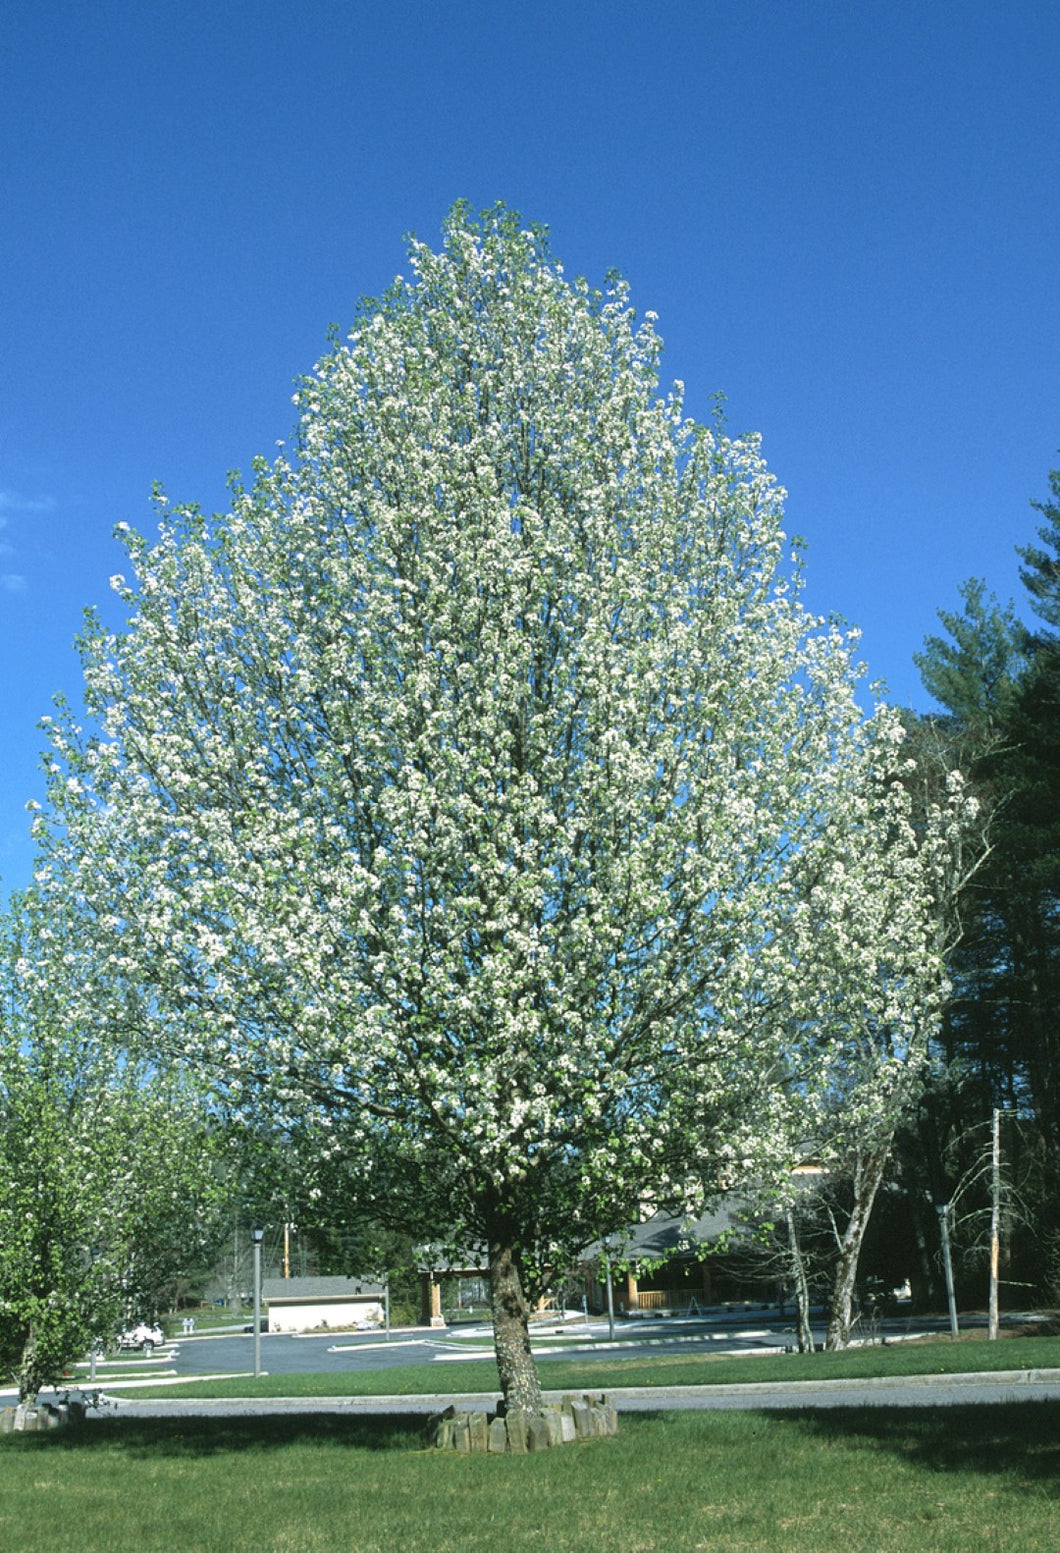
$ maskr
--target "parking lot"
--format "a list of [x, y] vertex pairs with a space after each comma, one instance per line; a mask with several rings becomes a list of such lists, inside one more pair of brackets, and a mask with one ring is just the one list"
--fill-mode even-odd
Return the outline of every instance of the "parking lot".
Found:
[[[643, 1318], [615, 1322], [613, 1338], [606, 1320], [554, 1322], [533, 1327], [532, 1339], [536, 1357], [546, 1366], [550, 1358], [589, 1360], [605, 1358], [714, 1353], [780, 1353], [794, 1345], [792, 1322], [774, 1310], [717, 1312], [706, 1318]], [[261, 1369], [267, 1373], [334, 1373], [395, 1368], [412, 1364], [435, 1363], [441, 1368], [453, 1360], [493, 1357], [492, 1335], [488, 1325], [462, 1325], [442, 1329], [408, 1328], [383, 1331], [300, 1334], [262, 1333], [260, 1343]], [[206, 1334], [181, 1335], [135, 1366], [138, 1374], [150, 1373], [159, 1380], [197, 1375], [243, 1375], [253, 1370], [253, 1335], [243, 1327]], [[900, 1316], [881, 1322], [874, 1335], [893, 1341], [936, 1330], [945, 1325], [939, 1318], [913, 1319]], [[824, 1317], [814, 1333], [817, 1341], [824, 1342]], [[108, 1374], [106, 1385], [119, 1385]]]

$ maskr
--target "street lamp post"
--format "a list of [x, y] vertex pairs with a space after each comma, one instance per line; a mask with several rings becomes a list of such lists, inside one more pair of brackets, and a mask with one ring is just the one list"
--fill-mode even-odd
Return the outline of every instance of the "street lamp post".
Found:
[[261, 1306], [261, 1251], [264, 1232], [263, 1229], [252, 1229], [251, 1236], [253, 1247], [253, 1371], [255, 1378], [261, 1375], [260, 1332]]
[[605, 1245], [606, 1293], [608, 1324], [609, 1340], [613, 1341], [615, 1336], [613, 1285], [611, 1260], [610, 1255], [610, 1247]]

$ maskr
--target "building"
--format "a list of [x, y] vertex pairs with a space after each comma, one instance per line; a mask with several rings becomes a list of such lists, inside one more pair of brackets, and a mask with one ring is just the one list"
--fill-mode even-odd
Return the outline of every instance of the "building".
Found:
[[386, 1318], [386, 1290], [384, 1285], [373, 1280], [344, 1277], [294, 1277], [264, 1279], [262, 1286], [262, 1302], [267, 1313], [269, 1332], [301, 1332], [345, 1329], [368, 1325], [382, 1325]]

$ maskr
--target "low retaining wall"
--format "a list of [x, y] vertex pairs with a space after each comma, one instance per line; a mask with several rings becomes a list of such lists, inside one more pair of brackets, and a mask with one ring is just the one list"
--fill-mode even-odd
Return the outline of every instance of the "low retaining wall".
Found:
[[73, 1423], [83, 1422], [85, 1415], [84, 1403], [71, 1399], [70, 1401], [58, 1404], [42, 1403], [35, 1404], [21, 1403], [14, 1407], [6, 1406], [0, 1409], [0, 1434], [16, 1432], [38, 1432], [67, 1426]]
[[528, 1453], [580, 1440], [610, 1436], [617, 1432], [617, 1412], [610, 1396], [603, 1394], [586, 1394], [577, 1396], [564, 1396], [559, 1403], [546, 1403], [543, 1416], [528, 1416], [520, 1412], [508, 1415], [500, 1402], [496, 1411], [460, 1411], [452, 1406], [429, 1421], [426, 1432], [427, 1445], [464, 1453]]

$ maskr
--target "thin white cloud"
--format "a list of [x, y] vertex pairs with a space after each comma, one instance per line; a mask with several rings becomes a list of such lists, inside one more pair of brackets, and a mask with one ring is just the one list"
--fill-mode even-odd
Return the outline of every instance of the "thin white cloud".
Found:
[[[46, 493], [32, 495], [9, 487], [0, 487], [0, 532], [12, 533], [28, 520], [53, 512], [58, 507], [55, 497]], [[0, 570], [0, 595], [19, 595], [28, 592], [29, 584], [27, 575], [17, 570]], [[6, 537], [0, 541], [0, 562], [17, 565], [20, 558], [20, 546], [10, 543]]]
[[23, 514], [39, 514], [53, 511], [56, 506], [56, 499], [50, 495], [36, 496], [26, 496], [18, 492], [9, 490], [0, 490], [0, 524], [7, 521], [2, 515], [6, 513]]

